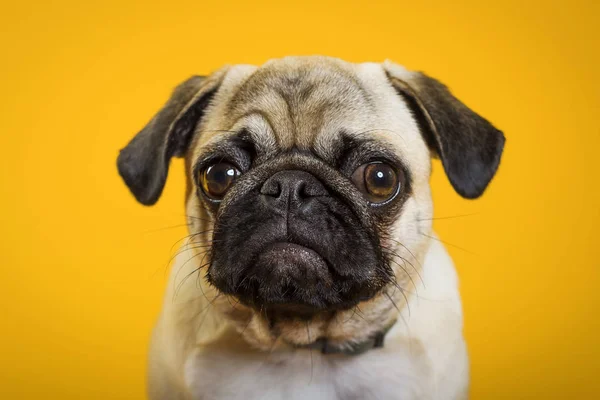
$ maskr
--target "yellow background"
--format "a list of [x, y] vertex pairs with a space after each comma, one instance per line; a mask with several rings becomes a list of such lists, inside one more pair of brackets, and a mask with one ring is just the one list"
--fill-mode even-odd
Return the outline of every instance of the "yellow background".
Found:
[[325, 54], [355, 61], [392, 59], [411, 68], [423, 70], [449, 85], [457, 96], [504, 131], [508, 139], [500, 171], [482, 200], [466, 201], [453, 192], [437, 161], [432, 181], [437, 217], [468, 215], [434, 222], [441, 239], [460, 247], [448, 246], [460, 274], [466, 322], [465, 331], [472, 360], [472, 399], [598, 398], [600, 361], [599, 317], [600, 295], [599, 191], [600, 125], [599, 1], [495, 1], [335, 1], [273, 2], [197, 1], [129, 2], [3, 1], [0, 9], [1, 155], [0, 399], [143, 399], [148, 336], [160, 306], [171, 245], [185, 234], [183, 212], [183, 167], [176, 159], [160, 204], [149, 209], [135, 203], [116, 173], [115, 160], [118, 150], [141, 128], [166, 99], [172, 87], [194, 73], [206, 74], [226, 63], [261, 63], [270, 58], [298, 54]]

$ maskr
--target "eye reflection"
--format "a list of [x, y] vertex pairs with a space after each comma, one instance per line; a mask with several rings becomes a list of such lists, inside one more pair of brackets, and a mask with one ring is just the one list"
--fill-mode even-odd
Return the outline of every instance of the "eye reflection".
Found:
[[199, 182], [205, 194], [210, 198], [216, 200], [221, 200], [225, 195], [235, 180], [240, 175], [240, 171], [230, 163], [224, 162], [211, 165], [204, 169], [200, 175]]

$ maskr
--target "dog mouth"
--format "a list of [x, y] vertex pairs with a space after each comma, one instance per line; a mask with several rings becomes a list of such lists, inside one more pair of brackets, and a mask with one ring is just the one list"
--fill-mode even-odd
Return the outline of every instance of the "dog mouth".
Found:
[[[208, 275], [209, 282], [222, 292], [238, 299], [240, 303], [264, 314], [268, 320], [309, 319], [321, 314], [350, 309], [360, 302], [372, 298], [385, 283], [385, 276], [380, 276], [378, 268], [371, 263], [361, 263], [361, 258], [349, 252], [359, 252], [361, 249], [336, 248], [308, 239], [292, 241], [293, 236], [288, 235], [287, 241], [278, 235], [261, 246], [258, 251], [249, 251], [245, 253], [245, 260], [235, 256], [236, 263], [219, 264], [220, 260], [227, 261], [224, 257], [216, 258], [217, 262], [211, 263]], [[247, 240], [252, 241], [258, 235], [251, 235]], [[363, 252], [369, 254], [366, 248]]]
[[267, 314], [281, 318], [287, 316], [310, 316], [317, 312], [330, 308], [334, 304], [338, 302], [332, 291], [335, 277], [332, 269], [326, 259], [313, 249], [304, 245], [288, 242], [276, 242], [266, 246], [255, 258], [246, 272], [240, 283], [236, 294], [242, 303], [257, 309], [267, 310]]
[[316, 271], [329, 270], [326, 260], [316, 251], [309, 247], [303, 245], [290, 242], [276, 242], [267, 246], [258, 257], [258, 263], [276, 263], [280, 261], [289, 266], [300, 263], [305, 263], [310, 265], [309, 269]]

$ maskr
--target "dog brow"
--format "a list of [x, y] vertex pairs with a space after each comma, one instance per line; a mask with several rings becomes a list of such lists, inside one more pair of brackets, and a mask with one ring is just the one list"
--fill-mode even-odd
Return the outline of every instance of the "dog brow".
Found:
[[[332, 166], [338, 167], [352, 155], [356, 153], [360, 148], [367, 147], [371, 141], [370, 139], [360, 138], [353, 136], [346, 131], [342, 130], [339, 133], [333, 144], [332, 148], [330, 148], [327, 155], [324, 155], [328, 162], [330, 162]], [[314, 152], [318, 152], [317, 148]]]
[[273, 124], [268, 113], [258, 109], [252, 109], [239, 117], [231, 126], [235, 125], [240, 121], [244, 121], [243, 127], [236, 136], [240, 141], [252, 143], [256, 154], [265, 154], [277, 151], [280, 147], [280, 140], [274, 129]]

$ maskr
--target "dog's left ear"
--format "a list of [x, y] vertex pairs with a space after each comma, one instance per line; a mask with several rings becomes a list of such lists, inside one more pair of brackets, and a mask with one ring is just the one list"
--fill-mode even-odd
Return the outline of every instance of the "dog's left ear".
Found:
[[154, 205], [160, 196], [166, 181], [170, 160], [174, 156], [183, 156], [191, 141], [195, 129], [214, 95], [218, 89], [225, 73], [225, 68], [207, 77], [194, 76], [179, 85], [173, 92], [170, 98], [164, 106], [140, 132], [121, 150], [117, 160], [117, 165], [119, 173], [137, 200], [144, 205]]
[[447, 175], [454, 189], [463, 197], [472, 199], [481, 196], [496, 172], [499, 164], [505, 141], [504, 135], [485, 119], [474, 112], [453, 96], [445, 85], [422, 73], [409, 71], [398, 65], [386, 61], [383, 65], [389, 80], [396, 90], [405, 100], [419, 123], [421, 131], [429, 147], [441, 160]]

